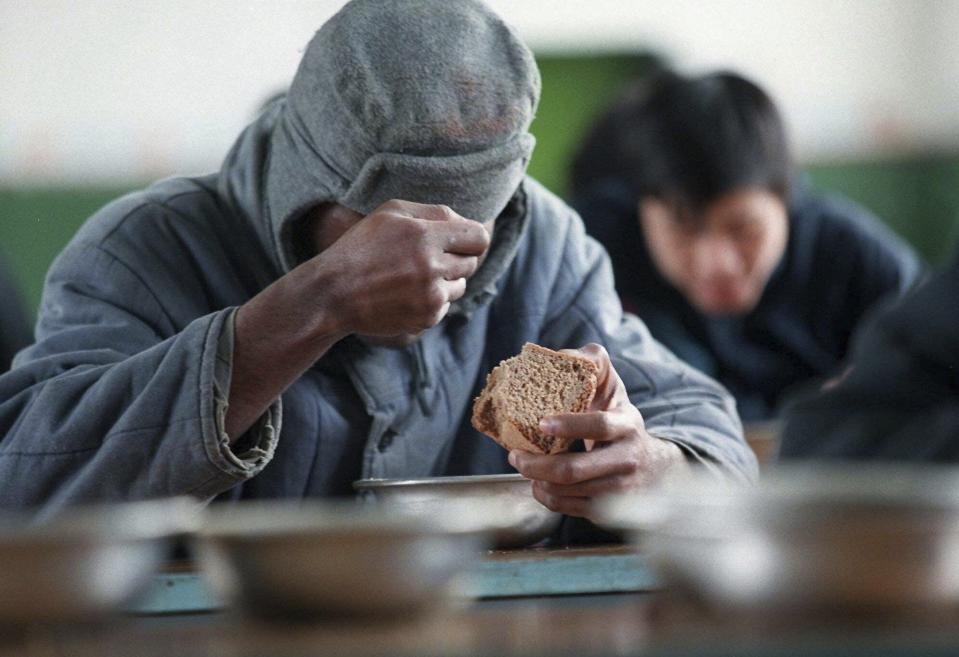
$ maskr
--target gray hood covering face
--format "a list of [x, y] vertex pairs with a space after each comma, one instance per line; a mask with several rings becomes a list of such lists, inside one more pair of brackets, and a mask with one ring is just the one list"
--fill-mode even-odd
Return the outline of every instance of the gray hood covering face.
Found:
[[269, 216], [284, 272], [298, 264], [292, 246], [292, 224], [303, 212], [320, 203], [333, 201], [365, 214], [391, 198], [448, 205], [465, 217], [485, 222], [498, 216], [521, 183], [535, 141], [527, 131], [539, 99], [540, 79], [531, 53], [504, 22], [481, 3], [471, 0], [354, 0], [322, 26], [307, 48], [273, 132], [266, 182]]

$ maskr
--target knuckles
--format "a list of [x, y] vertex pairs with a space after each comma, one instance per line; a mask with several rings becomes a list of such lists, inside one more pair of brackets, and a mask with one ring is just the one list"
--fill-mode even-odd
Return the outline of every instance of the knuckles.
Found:
[[420, 282], [427, 282], [432, 280], [434, 270], [437, 266], [435, 260], [428, 250], [416, 250], [410, 257], [409, 261], [416, 276]]
[[643, 467], [642, 460], [633, 454], [628, 456], [624, 457], [620, 463], [620, 467], [624, 475], [629, 476], [639, 473]]
[[616, 493], [623, 493], [631, 491], [634, 488], [633, 481], [629, 476], [622, 476], [620, 477], [615, 477], [608, 482], [608, 489], [599, 494], [604, 495]]
[[600, 436], [607, 437], [614, 434], [618, 428], [618, 424], [610, 412], [604, 412], [596, 415], [595, 420], [595, 435]]
[[438, 216], [445, 220], [450, 220], [457, 216], [455, 212], [449, 206], [442, 204], [437, 204], [433, 206]]
[[426, 292], [422, 294], [419, 302], [416, 306], [415, 317], [414, 321], [417, 327], [424, 330], [432, 327], [439, 323], [445, 316], [448, 310], [449, 306], [448, 300], [444, 291], [439, 287], [438, 283], [435, 282]]
[[429, 246], [429, 239], [430, 233], [429, 228], [425, 222], [409, 218], [405, 218], [405, 223], [407, 227], [405, 229], [410, 237], [414, 242], [414, 248], [420, 252], [426, 252]]
[[567, 460], [560, 463], [555, 472], [555, 483], [567, 485], [577, 483], [582, 479], [582, 469], [576, 460]]
[[549, 509], [553, 511], [559, 511], [556, 497], [544, 491], [541, 486], [533, 485], [533, 491], [534, 497], [542, 504]]
[[423, 312], [428, 313], [434, 313], [444, 305], [447, 301], [446, 295], [435, 281], [426, 291], [423, 296]]

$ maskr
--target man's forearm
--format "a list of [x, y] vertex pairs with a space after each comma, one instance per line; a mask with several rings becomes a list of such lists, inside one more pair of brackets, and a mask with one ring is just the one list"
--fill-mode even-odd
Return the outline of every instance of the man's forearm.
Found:
[[300, 268], [283, 277], [238, 309], [236, 318], [232, 373], [225, 427], [232, 441], [244, 434], [278, 397], [338, 341], [348, 334], [332, 312], [335, 306], [322, 293], [323, 281], [313, 279], [314, 270]]

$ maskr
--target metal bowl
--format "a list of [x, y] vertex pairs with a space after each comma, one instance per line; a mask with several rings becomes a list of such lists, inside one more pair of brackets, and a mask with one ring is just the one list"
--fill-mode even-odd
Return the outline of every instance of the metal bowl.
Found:
[[193, 529], [197, 511], [195, 502], [178, 499], [135, 503], [113, 506], [68, 509], [46, 519], [24, 514], [2, 514], [0, 520], [0, 625], [20, 625], [36, 622], [46, 623], [94, 620], [121, 609], [146, 588], [168, 554], [172, 536]]
[[299, 502], [241, 503], [212, 511], [198, 535], [197, 554], [215, 594], [255, 615], [287, 619], [310, 618], [321, 616], [388, 617], [423, 612], [460, 597], [461, 581], [486, 550], [488, 539], [480, 533], [463, 529], [450, 519], [438, 515], [432, 518], [412, 517], [380, 506], [313, 501]]
[[449, 514], [465, 525], [474, 529], [492, 531], [496, 548], [513, 548], [531, 545], [547, 537], [557, 525], [561, 516], [545, 507], [532, 496], [531, 481], [518, 474], [452, 476], [415, 479], [364, 479], [353, 483], [355, 490], [409, 513], [428, 516], [437, 513]]
[[605, 516], [610, 523], [632, 529], [651, 566], [669, 583], [696, 594], [718, 608], [758, 613], [842, 611], [889, 612], [950, 609], [959, 605], [959, 470], [933, 467], [794, 466], [774, 468], [757, 488], [729, 487], [715, 481], [689, 480], [683, 487], [651, 492], [644, 497], [620, 498], [607, 504]]

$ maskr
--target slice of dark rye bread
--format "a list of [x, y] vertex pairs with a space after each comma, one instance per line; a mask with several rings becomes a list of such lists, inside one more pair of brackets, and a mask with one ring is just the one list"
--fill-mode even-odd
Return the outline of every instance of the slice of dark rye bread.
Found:
[[551, 350], [532, 343], [526, 343], [520, 354], [503, 361], [487, 375], [487, 384], [473, 405], [472, 424], [477, 430], [490, 436], [507, 450], [518, 449], [536, 453], [551, 454], [567, 451], [572, 440], [544, 434], [538, 428], [543, 417], [559, 413], [587, 411], [596, 391], [599, 368], [587, 358]]

